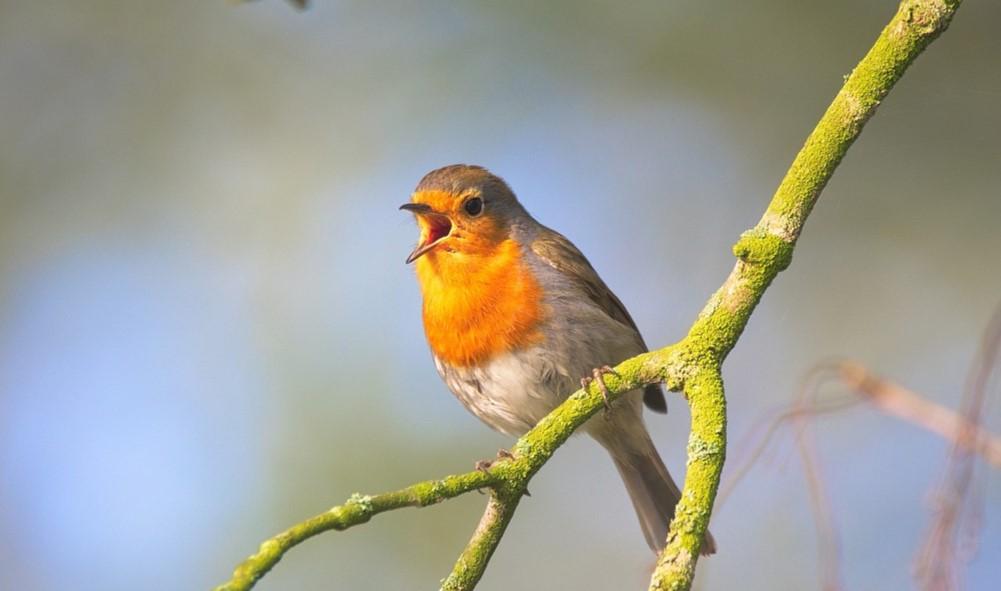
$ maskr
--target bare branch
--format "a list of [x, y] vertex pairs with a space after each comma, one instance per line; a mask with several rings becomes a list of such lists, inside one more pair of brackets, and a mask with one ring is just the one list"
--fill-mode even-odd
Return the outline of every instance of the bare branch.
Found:
[[[779, 428], [789, 422], [793, 422], [817, 529], [821, 588], [827, 590], [841, 589], [839, 535], [832, 513], [823, 476], [822, 465], [809, 421], [820, 415], [840, 411], [865, 400], [886, 414], [923, 428], [945, 439], [965, 454], [977, 454], [996, 468], [1001, 468], [1001, 438], [980, 426], [978, 416], [970, 414], [971, 406], [966, 404], [967, 413], [963, 415], [926, 399], [904, 387], [876, 375], [857, 362], [848, 360], [819, 364], [808, 373], [792, 407], [771, 418], [767, 430], [755, 425], [739, 448], [753, 450], [740, 463], [721, 491], [719, 503], [724, 502], [762, 454]], [[971, 475], [961, 470], [943, 484], [949, 488], [936, 494], [936, 523], [917, 562], [917, 576], [935, 589], [956, 588], [955, 562], [959, 553], [953, 547], [958, 518], [970, 490]], [[988, 377], [999, 362], [998, 351], [1001, 340], [1001, 308], [999, 308], [971, 374], [980, 401], [974, 410], [980, 411]], [[837, 379], [852, 389], [852, 398], [820, 396], [823, 383]]]
[[839, 364], [839, 373], [844, 382], [868, 398], [871, 403], [883, 412], [925, 429], [961, 447], [964, 451], [978, 454], [986, 461], [995, 467], [1001, 469], [1001, 439], [957, 412], [926, 399], [908, 389], [870, 373], [867, 369], [858, 363], [848, 361]]
[[797, 397], [796, 405], [799, 412], [793, 415], [797, 445], [800, 455], [818, 538], [818, 560], [820, 567], [818, 574], [823, 591], [838, 591], [842, 589], [840, 538], [823, 473], [814, 435], [811, 426], [809, 409], [816, 404], [822, 377], [821, 372], [811, 372]]
[[[985, 334], [975, 362], [972, 366], [962, 404], [962, 417], [955, 419], [954, 441], [946, 468], [946, 475], [934, 496], [934, 520], [924, 544], [918, 555], [915, 574], [918, 581], [927, 590], [942, 591], [960, 588], [958, 562], [962, 560], [963, 548], [960, 540], [964, 514], [969, 516], [971, 485], [974, 475], [973, 451], [979, 451], [985, 438], [979, 424], [992, 375], [1001, 360], [1001, 308], [995, 314]], [[976, 529], [976, 523], [968, 521], [968, 529]], [[968, 536], [971, 542], [977, 537], [972, 534]]]

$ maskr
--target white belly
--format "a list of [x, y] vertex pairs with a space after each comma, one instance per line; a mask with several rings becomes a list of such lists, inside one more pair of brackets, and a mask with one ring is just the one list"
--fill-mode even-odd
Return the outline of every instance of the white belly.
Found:
[[575, 390], [573, 380], [568, 376], [560, 375], [551, 364], [546, 362], [542, 351], [537, 346], [497, 357], [480, 367], [472, 368], [455, 368], [446, 366], [435, 356], [435, 363], [439, 373], [449, 388], [466, 408], [493, 429], [512, 436], [519, 436], [527, 431], [552, 410], [570, 393]]
[[443, 380], [465, 407], [492, 428], [508, 435], [519, 436], [533, 427], [571, 393], [579, 389], [581, 377], [590, 377], [594, 368], [614, 364], [644, 351], [634, 331], [603, 315], [594, 314], [584, 322], [561, 322], [550, 326], [544, 342], [535, 346], [501, 355], [478, 367], [459, 368], [448, 366], [435, 357], [435, 364]]

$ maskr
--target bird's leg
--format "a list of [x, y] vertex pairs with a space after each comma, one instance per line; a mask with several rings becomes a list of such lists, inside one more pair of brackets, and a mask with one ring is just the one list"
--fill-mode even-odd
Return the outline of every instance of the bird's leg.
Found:
[[611, 410], [611, 406], [609, 400], [610, 393], [604, 381], [604, 374], [612, 374], [619, 378], [619, 374], [611, 366], [605, 365], [592, 369], [592, 377], [585, 377], [581, 378], [581, 386], [585, 389], [589, 387], [592, 382], [597, 383], [602, 396], [606, 413]]
[[[474, 466], [476, 470], [489, 474], [489, 469], [498, 461], [502, 459], [514, 459], [514, 454], [508, 450], [502, 448], [498, 450], [495, 460], [481, 460], [476, 462]], [[532, 496], [526, 487], [524, 491], [524, 496]], [[477, 489], [482, 495], [483, 493], [482, 489]]]

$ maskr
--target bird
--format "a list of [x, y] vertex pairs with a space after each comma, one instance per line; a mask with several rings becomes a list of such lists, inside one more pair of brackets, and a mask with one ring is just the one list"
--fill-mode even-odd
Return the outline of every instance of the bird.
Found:
[[[624, 304], [606, 285], [579, 249], [566, 237], [534, 220], [505, 181], [480, 165], [454, 164], [427, 172], [401, 209], [413, 213], [419, 228], [419, 242], [405, 261], [413, 264], [423, 300], [422, 315], [424, 331], [437, 371], [449, 389], [472, 414], [496, 431], [515, 437], [522, 436], [582, 385], [595, 381], [607, 396], [603, 377], [615, 364], [649, 350]], [[670, 523], [681, 494], [658, 453], [643, 421], [643, 406], [657, 413], [667, 413], [665, 395], [659, 383], [623, 394], [581, 427], [609, 453], [630, 497], [647, 544], [657, 554], [664, 548]], [[717, 544], [707, 531], [701, 553], [713, 554]]]

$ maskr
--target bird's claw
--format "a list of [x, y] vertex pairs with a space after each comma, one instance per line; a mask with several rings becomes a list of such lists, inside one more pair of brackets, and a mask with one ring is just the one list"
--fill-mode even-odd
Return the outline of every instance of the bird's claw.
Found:
[[[514, 459], [515, 457], [511, 451], [502, 448], [498, 450], [495, 460], [479, 460], [474, 465], [475, 470], [482, 472], [489, 475], [489, 469], [498, 461], [504, 459]], [[531, 495], [527, 488], [523, 491], [525, 496], [531, 496]], [[484, 493], [480, 488], [476, 490], [482, 494]]]
[[480, 460], [475, 463], [474, 466], [477, 471], [488, 473], [489, 469], [499, 460], [504, 459], [514, 459], [514, 454], [508, 450], [504, 449], [499, 449], [495, 459], [491, 460]]
[[591, 383], [597, 383], [599, 389], [602, 395], [606, 414], [611, 408], [609, 399], [610, 393], [604, 381], [604, 375], [609, 373], [619, 378], [619, 374], [611, 367], [606, 365], [592, 369], [592, 377], [581, 377], [581, 384], [582, 388], [587, 389]]

